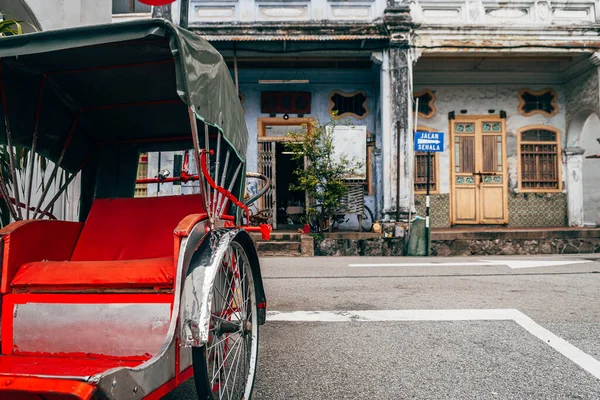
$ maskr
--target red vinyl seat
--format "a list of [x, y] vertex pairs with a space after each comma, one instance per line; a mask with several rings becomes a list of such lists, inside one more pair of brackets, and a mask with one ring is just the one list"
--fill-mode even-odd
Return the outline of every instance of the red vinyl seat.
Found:
[[204, 213], [200, 195], [123, 199], [101, 199], [94, 201], [93, 205], [69, 260], [37, 261], [25, 263], [20, 268], [11, 282], [11, 287], [17, 291], [40, 291], [90, 289], [168, 289], [173, 287], [175, 270], [174, 258], [178, 249], [174, 236], [175, 230], [186, 215]]
[[172, 287], [174, 282], [174, 273], [173, 258], [152, 258], [154, 259], [103, 261], [69, 261], [61, 262], [53, 261], [31, 262], [22, 266], [11, 283], [11, 287], [32, 291], [57, 289], [66, 290], [73, 290], [89, 288], [124, 288], [147, 289], [168, 289]]

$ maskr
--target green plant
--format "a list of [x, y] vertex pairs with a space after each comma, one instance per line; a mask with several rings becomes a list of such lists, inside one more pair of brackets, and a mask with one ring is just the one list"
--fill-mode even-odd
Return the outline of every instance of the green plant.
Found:
[[311, 224], [316, 223], [321, 229], [328, 225], [331, 231], [330, 219], [340, 210], [340, 202], [347, 192], [347, 188], [344, 182], [344, 177], [354, 174], [361, 165], [353, 159], [349, 159], [345, 154], [336, 155], [333, 137], [335, 126], [344, 121], [332, 120], [326, 124], [315, 121], [306, 126], [306, 131], [302, 133], [296, 132], [290, 132], [288, 136], [290, 140], [285, 144], [286, 148], [291, 151], [295, 160], [305, 167], [300, 167], [294, 171], [297, 182], [291, 186], [291, 190], [301, 190], [306, 191], [309, 197], [315, 202], [316, 206], [307, 208], [307, 219]]
[[5, 20], [0, 20], [0, 36], [11, 36], [21, 34], [23, 34], [23, 21], [16, 20], [12, 19]]
[[[8, 146], [4, 145], [0, 145], [0, 171], [5, 181], [8, 189], [13, 184], [13, 190], [25, 191], [25, 179], [23, 179], [26, 174], [28, 162], [30, 158], [30, 150], [22, 147], [17, 147], [13, 149], [13, 154], [15, 162], [15, 169], [20, 177], [21, 188], [15, 186], [13, 181], [10, 166], [10, 154]], [[24, 33], [23, 28], [23, 21], [11, 19], [0, 20], [0, 38], [3, 37], [18, 35]], [[10, 213], [8, 204], [5, 198], [0, 198], [0, 222], [3, 227], [10, 223]], [[47, 160], [43, 157], [37, 156], [37, 165], [41, 174], [41, 186], [43, 191], [45, 173], [47, 166]]]

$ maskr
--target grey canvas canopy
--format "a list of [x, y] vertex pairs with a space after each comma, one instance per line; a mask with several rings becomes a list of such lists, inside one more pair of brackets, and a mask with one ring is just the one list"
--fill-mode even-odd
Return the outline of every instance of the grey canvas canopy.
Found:
[[101, 148], [119, 143], [139, 143], [170, 142], [173, 148], [192, 148], [189, 107], [193, 107], [196, 117], [215, 129], [219, 130], [242, 162], [245, 158], [248, 136], [241, 106], [228, 69], [221, 55], [205, 40], [164, 20], [148, 20], [43, 32], [0, 38], [0, 51], [3, 93], [0, 111], [0, 141], [6, 142], [7, 124], [11, 133], [13, 146], [31, 147], [35, 135], [37, 152], [56, 162], [65, 148], [61, 167], [72, 173], [76, 171]]

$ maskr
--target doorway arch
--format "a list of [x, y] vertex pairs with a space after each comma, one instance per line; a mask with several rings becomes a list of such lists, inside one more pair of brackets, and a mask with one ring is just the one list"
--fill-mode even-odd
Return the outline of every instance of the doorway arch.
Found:
[[600, 119], [594, 112], [586, 121], [582, 129], [580, 137], [580, 147], [585, 151], [583, 157], [583, 203], [584, 225], [591, 226], [595, 226], [600, 225], [600, 159], [593, 159], [588, 157], [600, 154]]
[[600, 119], [594, 111], [582, 110], [572, 118], [567, 134], [565, 150], [566, 156], [567, 184], [569, 204], [569, 226], [595, 226], [600, 225], [600, 159], [594, 159], [589, 157], [600, 153]]

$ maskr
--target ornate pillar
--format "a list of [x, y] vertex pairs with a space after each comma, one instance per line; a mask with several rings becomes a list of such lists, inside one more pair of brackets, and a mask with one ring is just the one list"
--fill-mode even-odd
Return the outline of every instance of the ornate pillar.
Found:
[[390, 1], [385, 12], [384, 21], [390, 35], [390, 46], [383, 54], [381, 83], [382, 105], [381, 109], [382, 127], [383, 171], [383, 209], [384, 219], [395, 219], [405, 217], [410, 210], [413, 201], [413, 176], [414, 160], [412, 126], [412, 68], [415, 58], [412, 50], [408, 45], [411, 26], [409, 8], [405, 1]]
[[569, 147], [565, 149], [566, 159], [566, 177], [568, 201], [568, 222], [569, 226], [584, 226], [583, 197], [583, 156], [585, 149], [578, 147]]

